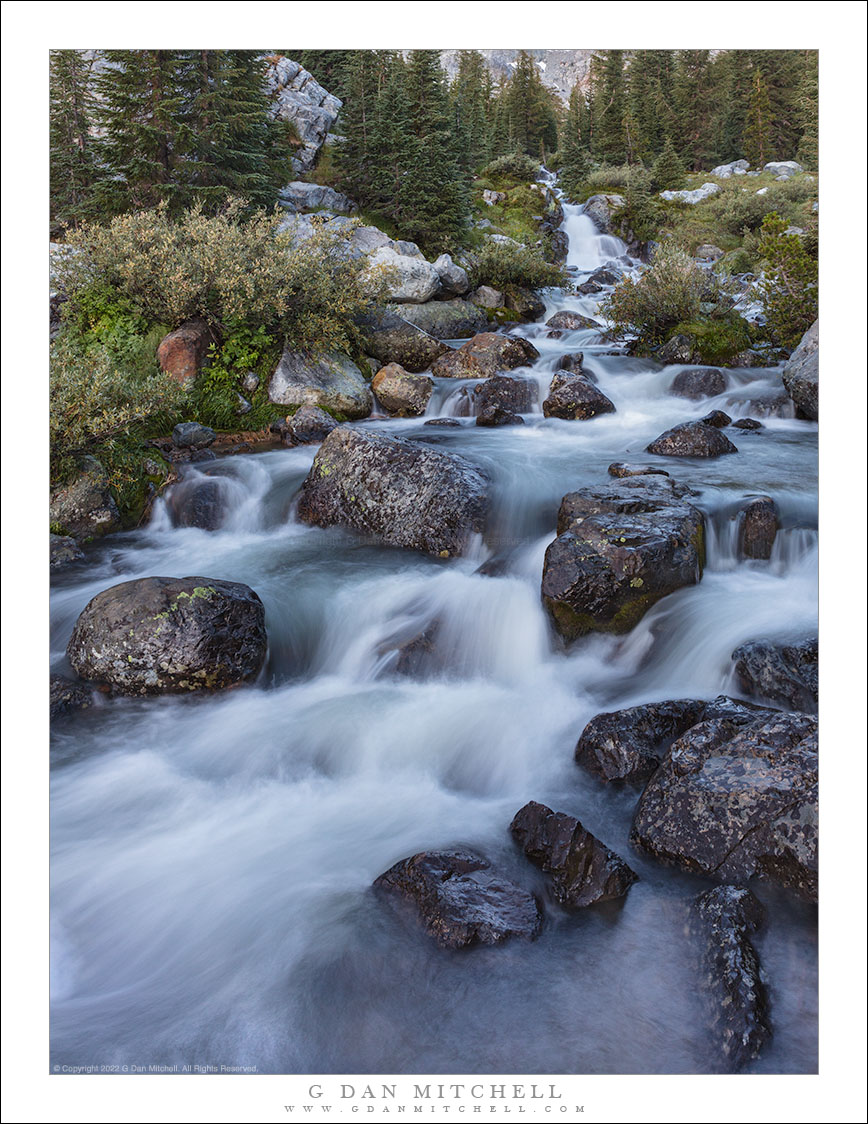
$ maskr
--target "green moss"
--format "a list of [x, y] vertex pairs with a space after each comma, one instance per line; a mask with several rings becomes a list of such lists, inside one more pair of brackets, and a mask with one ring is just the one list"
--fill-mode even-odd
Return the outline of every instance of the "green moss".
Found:
[[751, 340], [747, 322], [734, 313], [719, 318], [699, 317], [689, 322], [676, 325], [668, 334], [667, 338], [680, 334], [690, 336], [695, 341], [695, 351], [701, 361], [712, 365], [725, 363], [750, 346]]

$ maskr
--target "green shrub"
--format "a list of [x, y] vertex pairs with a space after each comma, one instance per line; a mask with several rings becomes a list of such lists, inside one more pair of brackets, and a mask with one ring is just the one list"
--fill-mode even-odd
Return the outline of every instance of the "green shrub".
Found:
[[488, 285], [498, 289], [511, 285], [529, 289], [565, 285], [566, 275], [562, 267], [546, 261], [538, 251], [525, 246], [488, 241], [480, 250], [474, 253], [470, 279], [473, 286]]
[[810, 254], [802, 236], [785, 233], [787, 222], [776, 214], [769, 214], [762, 224], [758, 253], [764, 263], [764, 273], [759, 289], [765, 312], [769, 334], [775, 342], [788, 349], [796, 348], [802, 336], [818, 316], [818, 269], [816, 259]]
[[634, 333], [645, 346], [653, 346], [664, 342], [676, 324], [693, 320], [699, 316], [702, 301], [707, 295], [709, 279], [688, 254], [678, 247], [665, 242], [656, 253], [653, 263], [636, 281], [629, 277], [615, 288], [601, 306], [601, 310], [610, 322], [617, 337]]
[[585, 179], [585, 199], [596, 193], [606, 193], [625, 189], [634, 169], [629, 165], [608, 165], [604, 164], [589, 172]]
[[[278, 361], [281, 348], [280, 341], [271, 336], [262, 326], [255, 328], [239, 325], [231, 329], [219, 346], [212, 344], [209, 350], [209, 361], [195, 380], [191, 398], [196, 420], [219, 429], [229, 429], [243, 424], [245, 428], [258, 429], [269, 423], [275, 412], [267, 397], [267, 383]], [[254, 393], [243, 391], [242, 381], [248, 373], [257, 375], [260, 383]], [[239, 394], [251, 402], [251, 410], [242, 415], [239, 410]]]
[[642, 169], [634, 169], [628, 179], [624, 195], [625, 202], [623, 207], [613, 213], [613, 229], [622, 230], [627, 236], [631, 233], [636, 241], [646, 242], [655, 238], [659, 230], [662, 219], [662, 210], [659, 203], [651, 194], [651, 180], [649, 174]]
[[497, 180], [511, 179], [518, 181], [534, 181], [540, 170], [540, 163], [522, 152], [516, 152], [495, 159], [483, 168], [482, 175]]
[[711, 364], [723, 364], [750, 346], [751, 341], [747, 322], [743, 318], [732, 312], [726, 312], [716, 318], [712, 316], [701, 316], [689, 322], [676, 325], [671, 331], [670, 335], [683, 334], [693, 337], [695, 343], [695, 349], [701, 362]]

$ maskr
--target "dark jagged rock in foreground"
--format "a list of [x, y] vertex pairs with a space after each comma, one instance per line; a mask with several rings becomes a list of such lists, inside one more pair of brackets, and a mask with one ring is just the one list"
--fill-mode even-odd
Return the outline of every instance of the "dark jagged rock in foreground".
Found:
[[740, 886], [724, 885], [713, 888], [697, 897], [691, 907], [690, 929], [702, 948], [702, 966], [704, 990], [712, 1034], [722, 1056], [723, 1068], [736, 1072], [758, 1056], [771, 1035], [767, 996], [757, 956], [749, 936], [761, 927], [764, 919], [763, 907], [750, 890]]
[[742, 558], [757, 560], [766, 560], [770, 558], [779, 526], [778, 510], [773, 498], [766, 496], [758, 496], [747, 501], [739, 512], [739, 552]]
[[594, 837], [576, 818], [565, 813], [556, 812], [544, 805], [531, 801], [517, 813], [510, 826], [510, 831], [530, 860], [551, 876], [553, 894], [560, 904], [573, 908], [580, 908], [623, 896], [638, 877], [625, 861]]
[[538, 903], [533, 895], [497, 872], [485, 858], [469, 850], [420, 853], [399, 862], [375, 880], [374, 887], [403, 899], [414, 907], [426, 933], [444, 949], [455, 949], [477, 944], [494, 945], [513, 935], [532, 940], [539, 935], [542, 919]]
[[66, 651], [71, 664], [81, 678], [110, 686], [120, 693], [132, 695], [219, 689], [254, 680], [264, 664], [267, 646], [263, 604], [256, 593], [246, 585], [202, 577], [173, 578], [151, 577], [121, 583], [95, 596], [79, 616]]
[[809, 714], [770, 712], [743, 726], [725, 718], [699, 722], [673, 743], [642, 794], [633, 823], [630, 841], [652, 856], [721, 881], [743, 881], [755, 877], [764, 878], [815, 902], [817, 893], [817, 718]]
[[761, 699], [795, 710], [816, 714], [818, 705], [818, 643], [815, 637], [795, 644], [783, 644], [765, 640], [752, 641], [741, 646], [732, 653], [736, 680], [740, 689], [747, 695]]
[[567, 420], [586, 420], [602, 414], [615, 412], [615, 406], [607, 396], [595, 386], [585, 374], [573, 374], [558, 370], [551, 381], [548, 397], [542, 403], [543, 414], [547, 417], [555, 417]]
[[562, 502], [558, 520], [559, 537], [546, 550], [542, 584], [542, 601], [560, 635], [569, 642], [590, 631], [627, 632], [659, 598], [701, 579], [705, 522], [700, 511], [681, 499], [686, 489], [665, 478], [642, 477], [566, 495]]
[[496, 375], [478, 384], [472, 389], [479, 413], [497, 407], [508, 412], [519, 414], [528, 412], [532, 409], [536, 394], [536, 384], [529, 380], [500, 375]]
[[298, 503], [299, 519], [324, 527], [338, 525], [377, 537], [386, 544], [415, 549], [444, 558], [463, 554], [472, 535], [483, 531], [487, 505], [487, 482], [478, 469], [461, 457], [436, 451], [424, 445], [341, 426], [326, 437], [303, 484]]
[[689, 699], [669, 700], [598, 714], [585, 727], [575, 748], [575, 761], [605, 781], [623, 781], [634, 782], [646, 779], [656, 770], [672, 742], [701, 721], [725, 717], [735, 725], [746, 724], [754, 720], [763, 709], [722, 695], [711, 701]]
[[682, 423], [666, 431], [647, 446], [647, 452], [658, 455], [711, 458], [739, 452], [737, 448], [720, 430], [716, 425], [709, 424], [704, 421]]

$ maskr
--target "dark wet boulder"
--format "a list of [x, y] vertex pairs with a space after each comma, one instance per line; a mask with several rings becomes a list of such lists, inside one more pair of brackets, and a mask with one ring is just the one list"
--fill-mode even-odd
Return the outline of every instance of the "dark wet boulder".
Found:
[[573, 352], [562, 355], [558, 360], [555, 367], [555, 371], [565, 371], [572, 374], [580, 375], [584, 375], [594, 381], [596, 381], [595, 377], [583, 367], [584, 356], [583, 352]]
[[93, 703], [93, 689], [83, 684], [57, 675], [50, 675], [50, 721], [53, 723], [78, 711], [90, 707]]
[[758, 421], [751, 418], [742, 418], [733, 422], [733, 428], [735, 428], [746, 431], [757, 431], [762, 429], [765, 427]]
[[545, 303], [534, 291], [510, 284], [506, 284], [503, 289], [505, 307], [523, 321], [533, 321], [542, 317], [545, 312]]
[[591, 278], [576, 286], [576, 292], [585, 295], [594, 295], [603, 291], [604, 286]]
[[575, 747], [575, 761], [605, 782], [620, 781], [635, 782], [647, 779], [656, 770], [672, 742], [702, 720], [725, 718], [736, 726], [755, 720], [761, 708], [739, 702], [726, 696], [719, 696], [710, 702], [696, 699], [667, 700], [598, 714], [586, 725]]
[[729, 379], [722, 371], [716, 368], [704, 367], [690, 367], [677, 373], [670, 387], [670, 393], [675, 396], [693, 400], [698, 400], [705, 397], [714, 397], [724, 392], [729, 384]]
[[438, 357], [451, 351], [448, 345], [430, 335], [395, 312], [381, 311], [367, 315], [361, 319], [360, 326], [368, 353], [384, 365], [396, 362], [409, 372], [420, 372], [429, 369]]
[[698, 896], [691, 905], [689, 929], [700, 948], [702, 989], [709, 1016], [709, 1027], [720, 1054], [723, 1069], [734, 1073], [758, 1056], [771, 1035], [768, 998], [757, 955], [749, 937], [764, 924], [763, 906], [748, 888], [728, 884], [716, 887]]
[[596, 387], [587, 376], [556, 372], [551, 382], [548, 396], [542, 403], [543, 414], [547, 417], [555, 417], [567, 420], [586, 420], [602, 414], [615, 412], [615, 407], [611, 400]]
[[766, 560], [770, 558], [779, 526], [779, 516], [777, 506], [772, 498], [767, 496], [757, 496], [747, 501], [742, 507], [738, 515], [738, 540], [740, 556], [747, 559]]
[[80, 541], [85, 541], [122, 529], [122, 519], [112, 491], [108, 475], [103, 467], [95, 458], [89, 456], [82, 459], [79, 472], [71, 481], [56, 488], [51, 494], [49, 517], [51, 523], [61, 535], [72, 537]]
[[341, 426], [326, 437], [303, 484], [297, 506], [300, 520], [324, 527], [338, 525], [373, 536], [390, 545], [416, 549], [442, 558], [464, 553], [473, 534], [482, 532], [487, 506], [487, 482], [478, 469], [463, 458], [440, 452], [418, 443]]
[[479, 413], [494, 407], [513, 413], [526, 413], [532, 410], [536, 395], [536, 383], [529, 380], [500, 375], [496, 375], [478, 384], [472, 390]]
[[795, 710], [816, 714], [818, 706], [818, 643], [815, 637], [797, 643], [785, 644], [768, 640], [755, 640], [740, 646], [732, 654], [736, 684], [744, 694]]
[[480, 409], [476, 417], [475, 424], [480, 427], [492, 428], [505, 426], [524, 425], [524, 418], [520, 415], [512, 412], [498, 405], [494, 404]]
[[[542, 586], [542, 601], [558, 633], [569, 642], [591, 631], [627, 633], [655, 602], [670, 593], [701, 580], [705, 521], [699, 509], [677, 499], [675, 492], [651, 494], [643, 503], [642, 490], [653, 493], [654, 477], [624, 482], [641, 486], [623, 499], [611, 485], [608, 496], [603, 488], [600, 504], [591, 489], [564, 497], [559, 515], [559, 536], [546, 550]], [[601, 513], [581, 514], [584, 509], [602, 506]]]
[[511, 833], [531, 861], [550, 875], [553, 894], [558, 903], [571, 908], [579, 908], [624, 896], [637, 877], [628, 864], [585, 829], [579, 820], [568, 814], [554, 811], [545, 805], [531, 801], [516, 814], [510, 826]]
[[467, 300], [459, 299], [450, 300], [433, 300], [419, 305], [400, 305], [400, 315], [406, 320], [437, 340], [469, 338], [486, 328], [488, 322], [487, 318], [476, 305]]
[[658, 475], [668, 477], [669, 473], [661, 468], [651, 464], [633, 464], [622, 462], [614, 462], [608, 466], [608, 474], [617, 478], [628, 478], [637, 476], [654, 475]]
[[807, 331], [785, 366], [782, 377], [787, 393], [794, 403], [798, 416], [809, 420], [818, 421], [819, 324], [818, 319]]
[[552, 329], [570, 331], [584, 329], [591, 329], [598, 332], [604, 332], [603, 326], [592, 319], [574, 311], [564, 310], [554, 314], [546, 322], [546, 326]]
[[219, 529], [226, 517], [228, 493], [232, 486], [231, 482], [225, 478], [196, 475], [182, 480], [172, 487], [166, 499], [167, 509], [174, 527], [194, 527], [211, 531]]
[[288, 445], [296, 445], [321, 443], [325, 438], [339, 423], [329, 414], [319, 407], [315, 406], [301, 406], [294, 414], [286, 419], [284, 435], [284, 443]]
[[754, 877], [766, 879], [812, 901], [817, 899], [817, 717], [776, 711], [761, 715], [753, 722], [739, 726], [726, 717], [699, 722], [673, 743], [640, 797], [631, 833], [631, 842], [651, 856], [689, 871], [723, 881], [744, 881]]
[[508, 336], [490, 332], [484, 332], [476, 335], [456, 350], [442, 356], [433, 364], [431, 373], [436, 377], [461, 378], [488, 378], [502, 371], [528, 365], [539, 357], [539, 352], [529, 341], [517, 336]]
[[716, 427], [700, 421], [682, 423], [665, 432], [647, 446], [647, 451], [655, 455], [711, 458], [739, 452], [736, 446]]
[[493, 945], [513, 936], [533, 940], [540, 934], [542, 919], [538, 903], [532, 894], [503, 876], [482, 856], [468, 850], [422, 852], [399, 862], [377, 878], [373, 884], [377, 890], [404, 901], [414, 909], [425, 931], [443, 949], [456, 949], [478, 944]]
[[225, 688], [254, 680], [264, 664], [267, 646], [263, 604], [256, 593], [246, 585], [203, 577], [151, 577], [120, 583], [95, 596], [79, 616], [67, 648], [68, 659], [80, 677], [110, 687], [123, 694], [139, 695]]
[[702, 424], [711, 426], [719, 429], [724, 428], [730, 425], [732, 421], [731, 417], [723, 411], [719, 410], [714, 410], [699, 420]]
[[74, 538], [70, 536], [53, 534], [49, 536], [50, 543], [49, 548], [49, 555], [50, 569], [54, 570], [80, 560], [85, 557], [83, 552]]
[[430, 376], [407, 372], [400, 364], [392, 363], [380, 369], [372, 380], [372, 387], [379, 402], [390, 413], [401, 416], [420, 416], [424, 413], [434, 388], [433, 380]]
[[460, 428], [463, 424], [457, 417], [441, 417], [427, 420], [423, 423], [426, 426], [449, 428]]
[[394, 648], [395, 656], [393, 669], [395, 674], [414, 679], [422, 679], [443, 669], [443, 662], [439, 657], [437, 643], [441, 628], [440, 622], [435, 620], [422, 631]]
[[558, 512], [557, 527], [558, 534], [564, 533], [583, 521], [587, 516], [607, 513], [616, 514], [663, 511], [675, 505], [680, 505], [690, 491], [688, 486], [670, 479], [667, 473], [653, 475], [630, 476], [616, 483], [612, 482], [578, 489], [563, 496]]
[[216, 439], [217, 435], [214, 429], [196, 422], [182, 422], [175, 426], [172, 432], [172, 443], [179, 448], [202, 448], [211, 445]]
[[603, 267], [596, 270], [589, 276], [588, 280], [604, 286], [610, 286], [618, 284], [622, 278], [621, 272], [616, 272], [612, 269]]

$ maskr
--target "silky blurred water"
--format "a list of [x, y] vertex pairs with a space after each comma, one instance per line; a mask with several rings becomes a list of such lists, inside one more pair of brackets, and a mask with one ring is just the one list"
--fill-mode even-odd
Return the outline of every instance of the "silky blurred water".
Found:
[[[443, 562], [295, 522], [294, 499], [316, 449], [291, 449], [191, 466], [176, 490], [219, 481], [223, 517], [215, 531], [175, 527], [168, 504], [159, 500], [149, 526], [89, 547], [87, 561], [58, 574], [52, 596], [52, 670], [69, 673], [64, 652], [76, 617], [94, 594], [118, 582], [148, 575], [199, 575], [246, 582], [265, 603], [270, 656], [256, 686], [207, 697], [106, 700], [55, 729], [52, 748], [52, 1056], [60, 1064], [247, 1064], [267, 1073], [705, 1073], [716, 1067], [697, 990], [700, 965], [685, 933], [686, 906], [704, 883], [645, 860], [627, 842], [637, 791], [598, 783], [573, 763], [573, 747], [586, 722], [597, 712], [650, 700], [730, 691], [730, 652], [752, 637], [796, 638], [817, 628], [816, 425], [791, 418], [764, 418], [760, 432], [730, 431], [740, 453], [708, 461], [657, 458], [675, 478], [691, 485], [708, 521], [709, 560], [702, 582], [660, 601], [627, 637], [586, 637], [566, 653], [553, 637], [539, 602], [542, 564], [562, 495], [577, 486], [606, 483], [611, 461], [649, 458], [643, 448], [664, 429], [717, 408], [750, 417], [750, 401], [780, 392], [779, 369], [731, 371], [728, 392], [697, 404], [667, 393], [678, 369], [624, 356], [587, 329], [550, 339], [541, 324], [521, 328], [542, 354], [533, 367], [514, 372], [538, 383], [537, 403], [522, 427], [478, 429], [469, 384], [439, 379], [425, 418], [357, 423], [467, 456], [489, 473], [494, 503], [489, 531], [469, 557]], [[544, 896], [542, 876], [517, 854], [507, 830], [514, 813], [531, 798], [572, 814], [634, 866], [641, 878], [624, 900], [568, 916], [550, 902], [540, 940], [446, 954], [369, 892], [374, 877], [414, 851], [465, 844], [477, 848]], [[814, 911], [760, 887], [771, 919], [758, 945], [773, 1004], [774, 1038], [753, 1068], [756, 1072], [813, 1072], [816, 1068], [816, 931]], [[617, 411], [582, 423], [543, 418], [540, 407], [559, 356], [579, 350]], [[738, 561], [736, 513], [745, 496], [773, 496], [783, 524], [770, 562]], [[571, 267], [579, 278], [625, 251], [622, 243], [597, 236], [577, 208], [565, 208]], [[438, 664], [416, 680], [396, 674], [397, 647], [436, 625]], [[598, 317], [597, 300], [550, 292], [546, 315], [563, 307]], [[455, 429], [425, 426], [436, 415], [463, 419]], [[484, 561], [496, 561], [495, 576], [477, 571]]]

